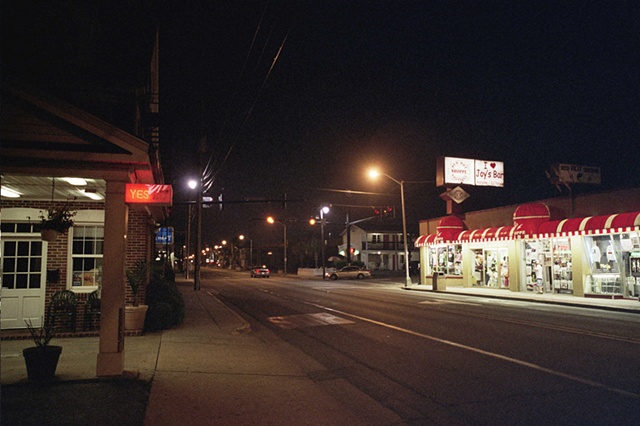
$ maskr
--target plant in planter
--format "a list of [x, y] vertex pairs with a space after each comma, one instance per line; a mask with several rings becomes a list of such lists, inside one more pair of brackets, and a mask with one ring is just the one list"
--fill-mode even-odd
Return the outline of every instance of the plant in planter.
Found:
[[52, 241], [56, 239], [58, 235], [67, 231], [74, 223], [72, 218], [78, 213], [76, 212], [71, 212], [67, 203], [62, 208], [50, 208], [45, 212], [41, 211], [40, 217], [41, 221], [40, 227], [41, 231], [42, 239], [46, 241]]
[[148, 305], [140, 305], [138, 299], [140, 290], [147, 283], [149, 275], [149, 268], [147, 262], [141, 260], [137, 260], [133, 268], [127, 269], [126, 274], [126, 279], [131, 291], [133, 298], [133, 305], [129, 305], [125, 306], [125, 330], [132, 331], [140, 331], [143, 329], [146, 315], [148, 309]]
[[23, 356], [25, 360], [29, 380], [35, 382], [46, 382], [54, 379], [59, 358], [62, 350], [62, 346], [49, 345], [54, 333], [54, 327], [49, 323], [45, 323], [42, 327], [38, 328], [34, 327], [30, 321], [25, 321], [27, 327], [36, 346], [23, 349]]

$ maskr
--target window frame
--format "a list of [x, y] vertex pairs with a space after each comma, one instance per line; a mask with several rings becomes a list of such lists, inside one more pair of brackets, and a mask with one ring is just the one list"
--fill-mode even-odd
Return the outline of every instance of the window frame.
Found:
[[[102, 263], [104, 255], [104, 238], [105, 230], [104, 223], [77, 223], [69, 230], [68, 241], [68, 257], [67, 255], [68, 264], [67, 283], [66, 288], [77, 293], [89, 293], [101, 289], [103, 272], [102, 269]], [[97, 245], [97, 241], [101, 242], [101, 253], [81, 254], [74, 254], [74, 248], [75, 238], [79, 228], [86, 228], [101, 229], [102, 233], [101, 240], [98, 239], [101, 237], [94, 236], [93, 243]], [[73, 285], [76, 278], [76, 272], [74, 269], [74, 261], [78, 259], [90, 259], [99, 260], [99, 264], [98, 271], [93, 275], [96, 285]], [[81, 272], [83, 275], [89, 272], [83, 270]], [[85, 278], [80, 277], [81, 281]]]

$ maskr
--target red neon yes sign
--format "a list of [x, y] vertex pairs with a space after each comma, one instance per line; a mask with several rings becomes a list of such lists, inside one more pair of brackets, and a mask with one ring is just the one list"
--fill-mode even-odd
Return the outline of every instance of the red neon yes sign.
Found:
[[148, 204], [169, 206], [172, 205], [173, 190], [171, 185], [160, 185], [138, 184], [126, 184], [125, 193], [125, 202], [129, 204]]

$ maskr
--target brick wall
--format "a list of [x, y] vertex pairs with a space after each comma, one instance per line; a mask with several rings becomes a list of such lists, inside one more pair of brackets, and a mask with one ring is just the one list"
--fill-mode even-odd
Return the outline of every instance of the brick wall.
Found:
[[[129, 214], [126, 255], [126, 268], [132, 268], [138, 260], [148, 260], [150, 255], [152, 255], [150, 242], [152, 234], [150, 231], [150, 218], [146, 211], [134, 209], [130, 209]], [[142, 303], [146, 295], [146, 286], [139, 291], [138, 301]], [[133, 302], [133, 297], [129, 287], [127, 286], [126, 300], [128, 304]]]
[[[126, 255], [126, 268], [132, 267], [137, 260], [149, 259], [152, 254], [153, 245], [151, 239], [153, 235], [150, 226], [151, 221], [148, 213], [144, 210], [130, 209], [129, 214]], [[50, 298], [54, 292], [67, 289], [67, 277], [70, 272], [68, 268], [68, 230], [54, 241], [48, 243], [46, 270], [56, 269], [60, 271], [58, 281], [47, 281], [45, 297], [45, 306], [48, 307]], [[2, 208], [31, 208], [45, 211], [52, 208], [62, 208], [66, 202], [36, 201], [13, 199], [3, 199]], [[75, 202], [70, 203], [71, 211], [90, 210], [104, 210], [104, 203], [100, 202], [85, 201]], [[80, 293], [78, 297], [76, 330], [82, 330], [85, 303], [88, 295]], [[127, 303], [131, 303], [133, 298], [127, 285], [126, 296]], [[139, 295], [139, 301], [144, 301], [146, 293], [146, 288], [142, 288]], [[40, 222], [40, 217], [33, 217], [29, 220], [35, 224]]]

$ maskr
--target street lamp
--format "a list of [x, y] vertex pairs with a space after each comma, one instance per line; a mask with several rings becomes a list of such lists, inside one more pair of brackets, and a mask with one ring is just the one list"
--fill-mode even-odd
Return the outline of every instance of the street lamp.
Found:
[[[193, 190], [197, 189], [196, 194], [197, 221], [196, 242], [196, 248], [194, 252], [195, 256], [194, 263], [194, 290], [200, 290], [200, 264], [202, 255], [200, 249], [201, 241], [202, 219], [202, 187], [201, 180], [191, 179], [188, 183], [189, 188]], [[190, 243], [191, 221], [191, 204], [189, 205], [188, 232], [187, 238], [189, 247]]]
[[253, 267], [252, 253], [253, 249], [253, 244], [252, 239], [248, 238], [243, 235], [239, 235], [241, 236], [237, 237], [241, 240], [248, 239], [250, 243], [250, 266], [248, 267]]
[[409, 260], [408, 243], [406, 227], [405, 200], [404, 202], [404, 181], [400, 181], [396, 179], [385, 173], [380, 172], [375, 169], [369, 170], [369, 177], [372, 179], [377, 179], [380, 174], [385, 176], [394, 182], [400, 185], [402, 215], [403, 233], [404, 245], [405, 267], [406, 276], [405, 287], [407, 287], [412, 284], [409, 272]]
[[[200, 238], [202, 230], [202, 193], [200, 189], [196, 192], [197, 222], [196, 246], [195, 253], [193, 277], [193, 290], [200, 290]], [[189, 203], [189, 216], [187, 219], [187, 247], [186, 266], [184, 274], [185, 278], [189, 279], [189, 264], [191, 257], [191, 225], [192, 207]], [[192, 190], [198, 188], [202, 188], [198, 181], [190, 178], [186, 185]]]
[[324, 206], [320, 209], [321, 231], [321, 248], [322, 262], [323, 270], [322, 275], [324, 281], [326, 272], [325, 238], [324, 231], [325, 223], [324, 214], [328, 214], [330, 210], [328, 206]]
[[278, 223], [282, 225], [284, 229], [284, 268], [283, 275], [286, 275], [287, 271], [287, 228], [285, 223], [281, 221], [276, 220], [272, 217], [270, 215], [267, 219], [267, 222], [271, 224]]

